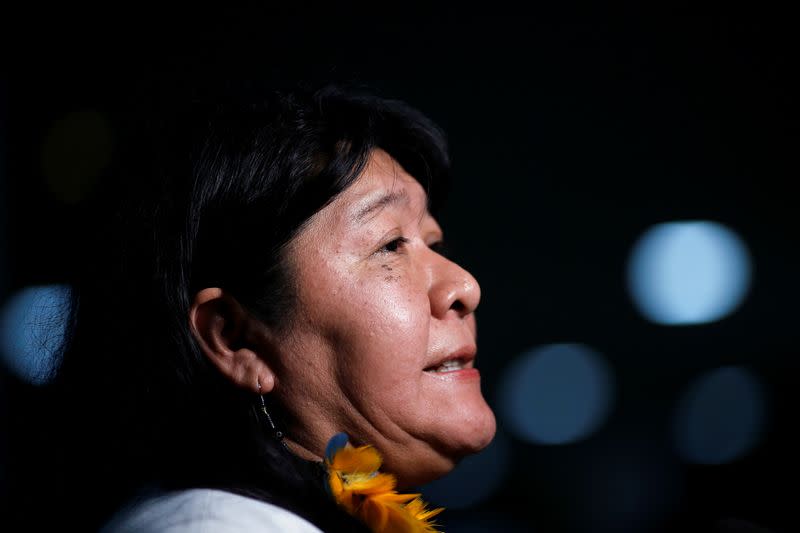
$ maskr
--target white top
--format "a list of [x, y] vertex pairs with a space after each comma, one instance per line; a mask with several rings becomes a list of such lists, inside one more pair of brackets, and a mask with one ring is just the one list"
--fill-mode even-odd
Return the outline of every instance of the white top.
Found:
[[190, 489], [163, 494], [140, 501], [124, 509], [103, 528], [101, 533], [264, 533], [278, 532], [323, 533], [316, 526], [288, 510], [266, 502], [220, 490], [206, 489]]

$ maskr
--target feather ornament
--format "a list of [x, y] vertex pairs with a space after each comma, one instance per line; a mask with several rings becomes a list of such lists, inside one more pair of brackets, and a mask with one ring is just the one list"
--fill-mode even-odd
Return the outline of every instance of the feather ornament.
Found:
[[376, 449], [369, 445], [354, 447], [349, 444], [347, 435], [339, 432], [327, 444], [325, 464], [328, 472], [328, 488], [339, 505], [368, 525], [374, 533], [435, 533], [440, 531], [432, 519], [444, 510], [443, 508], [429, 509], [424, 501], [420, 499], [420, 494], [400, 494], [395, 490], [396, 480], [393, 475], [379, 472], [383, 460]]

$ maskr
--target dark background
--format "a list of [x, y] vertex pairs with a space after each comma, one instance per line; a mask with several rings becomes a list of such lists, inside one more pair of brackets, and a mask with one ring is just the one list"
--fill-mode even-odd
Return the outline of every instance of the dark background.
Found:
[[[499, 490], [469, 510], [450, 510], [442, 519], [456, 531], [465, 520], [476, 529], [536, 531], [716, 531], [720, 520], [742, 520], [776, 531], [796, 531], [797, 440], [795, 436], [798, 274], [797, 171], [798, 93], [796, 17], [789, 11], [700, 7], [589, 9], [526, 7], [525, 13], [494, 3], [478, 9], [391, 4], [380, 7], [301, 3], [291, 7], [263, 4], [243, 10], [192, 10], [168, 12], [131, 5], [102, 10], [8, 10], [2, 20], [0, 90], [0, 284], [4, 297], [25, 286], [59, 282], [74, 237], [75, 199], [93, 186], [90, 179], [54, 187], [43, 156], [52, 125], [69, 113], [92, 110], [107, 118], [112, 132], [108, 168], [114, 168], [115, 143], [124, 137], [114, 118], [152, 94], [189, 92], [222, 81], [352, 80], [413, 104], [438, 122], [449, 135], [456, 182], [443, 224], [456, 257], [479, 278], [483, 293], [479, 315], [482, 376], [486, 395], [493, 403], [509, 360], [534, 346], [557, 342], [582, 342], [603, 353], [615, 376], [616, 400], [607, 422], [584, 440], [564, 446], [533, 445], [503, 434], [510, 446], [510, 469]], [[645, 229], [661, 221], [713, 219], [733, 228], [749, 247], [755, 271], [745, 302], [724, 320], [701, 326], [667, 327], [647, 323], [632, 304], [624, 282], [630, 248]], [[714, 466], [689, 464], [676, 453], [670, 435], [670, 417], [681, 391], [699, 374], [726, 365], [746, 366], [766, 386], [767, 423], [754, 450], [732, 462]], [[0, 381], [3, 419], [0, 483], [6, 494], [25, 489], [46, 498], [46, 487], [6, 482], [6, 473], [47, 450], [25, 447], [25, 431], [46, 431], [47, 418], [58, 416], [57, 406], [43, 406], [30, 399], [35, 388], [7, 375]]]

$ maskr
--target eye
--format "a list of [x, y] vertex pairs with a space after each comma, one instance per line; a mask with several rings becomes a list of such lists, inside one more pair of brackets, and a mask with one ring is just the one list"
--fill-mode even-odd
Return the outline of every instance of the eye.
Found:
[[399, 252], [402, 247], [410, 241], [404, 237], [398, 237], [393, 239], [382, 246], [378, 251], [378, 253], [395, 253]]

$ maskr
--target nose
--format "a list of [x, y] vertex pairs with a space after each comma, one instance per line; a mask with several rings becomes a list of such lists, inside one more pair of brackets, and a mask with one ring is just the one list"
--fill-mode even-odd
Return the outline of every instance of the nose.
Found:
[[435, 264], [431, 271], [432, 273], [429, 293], [432, 316], [443, 320], [451, 310], [462, 318], [474, 312], [480, 302], [480, 287], [476, 279], [466, 270], [454, 262], [437, 254]]

